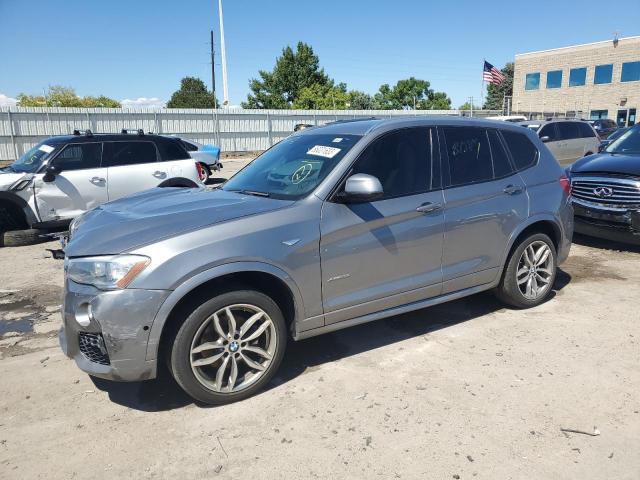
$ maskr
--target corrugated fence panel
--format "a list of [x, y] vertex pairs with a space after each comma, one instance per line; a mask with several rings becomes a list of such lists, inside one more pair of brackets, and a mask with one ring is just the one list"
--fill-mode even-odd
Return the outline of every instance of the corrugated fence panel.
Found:
[[[182, 136], [203, 143], [211, 143], [219, 145], [223, 151], [245, 151], [264, 150], [291, 134], [296, 124], [321, 125], [332, 121], [371, 117], [386, 118], [396, 116], [461, 115], [457, 110], [441, 111], [416, 111], [304, 110], [240, 110], [186, 109], [133, 109], [83, 108], [0, 107], [0, 161], [12, 160], [48, 136], [70, 134], [74, 129], [83, 130], [88, 129], [98, 133], [117, 133], [124, 129], [142, 129], [147, 132]], [[496, 115], [501, 113], [494, 111], [475, 112], [479, 116]]]

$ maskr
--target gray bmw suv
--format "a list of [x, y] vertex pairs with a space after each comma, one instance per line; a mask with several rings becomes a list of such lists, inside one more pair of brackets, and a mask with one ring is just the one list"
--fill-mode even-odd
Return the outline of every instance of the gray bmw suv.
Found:
[[277, 371], [289, 339], [297, 340], [463, 297], [492, 288], [506, 304], [521, 308], [537, 306], [550, 295], [557, 268], [568, 256], [574, 224], [569, 182], [555, 159], [533, 131], [502, 122], [433, 117], [428, 119], [368, 120], [341, 122], [297, 132], [266, 151], [226, 183], [217, 188], [153, 189], [99, 207], [74, 220], [65, 252], [65, 294], [60, 342], [65, 353], [90, 375], [116, 380], [133, 381], [155, 378], [162, 361], [187, 393], [201, 402], [220, 404], [248, 397], [263, 387]]

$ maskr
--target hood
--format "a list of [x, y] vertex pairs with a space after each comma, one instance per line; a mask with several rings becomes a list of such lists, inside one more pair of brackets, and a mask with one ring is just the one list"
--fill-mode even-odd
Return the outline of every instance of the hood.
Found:
[[595, 174], [620, 174], [640, 177], [640, 155], [614, 154], [610, 154], [606, 152], [585, 157], [575, 162], [571, 167], [571, 174], [578, 174], [582, 173]]
[[31, 176], [32, 175], [20, 172], [12, 172], [8, 170], [4, 169], [0, 169], [0, 191], [10, 190], [8, 188], [22, 179], [27, 176]]
[[268, 212], [291, 205], [293, 201], [278, 200], [207, 188], [155, 188], [100, 206], [83, 215], [76, 223], [77, 227], [64, 251], [68, 257], [122, 253], [147, 244], [219, 223], [246, 216]]

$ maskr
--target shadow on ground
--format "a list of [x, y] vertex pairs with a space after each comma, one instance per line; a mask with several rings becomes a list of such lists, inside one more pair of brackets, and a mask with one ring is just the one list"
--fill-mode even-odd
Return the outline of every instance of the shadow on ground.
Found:
[[[504, 305], [498, 301], [491, 292], [484, 292], [469, 297], [382, 320], [361, 325], [297, 342], [290, 342], [278, 373], [266, 388], [267, 390], [281, 385], [325, 363], [336, 361], [385, 346], [400, 344], [405, 340], [419, 336], [505, 309]], [[92, 379], [97, 388], [107, 392], [113, 402], [134, 409], [144, 411], [163, 411], [183, 407], [195, 402], [183, 392], [165, 368], [158, 379], [144, 382], [124, 383], [112, 382], [95, 378]], [[559, 268], [551, 299], [571, 281], [571, 276]]]
[[635, 253], [640, 253], [640, 245], [629, 244], [605, 239], [578, 234], [576, 233], [573, 238], [573, 243], [580, 245], [598, 249], [609, 250], [623, 251]]

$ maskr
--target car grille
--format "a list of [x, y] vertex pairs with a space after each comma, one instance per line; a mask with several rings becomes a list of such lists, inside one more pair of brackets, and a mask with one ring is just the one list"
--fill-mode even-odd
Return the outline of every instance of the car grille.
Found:
[[640, 181], [625, 178], [605, 177], [573, 177], [571, 182], [572, 186], [572, 195], [579, 203], [586, 202], [599, 206], [610, 207], [618, 209], [624, 209], [640, 207]]
[[110, 361], [104, 342], [104, 340], [101, 334], [83, 332], [79, 332], [79, 348], [82, 354], [90, 361], [104, 365], [109, 365]]

